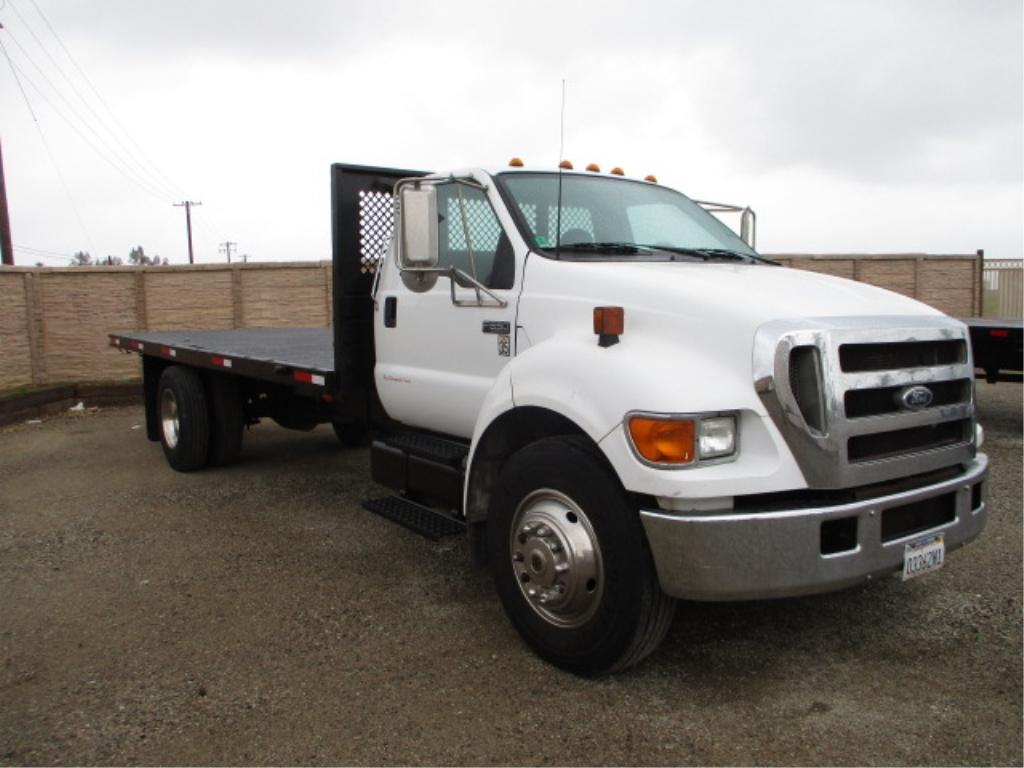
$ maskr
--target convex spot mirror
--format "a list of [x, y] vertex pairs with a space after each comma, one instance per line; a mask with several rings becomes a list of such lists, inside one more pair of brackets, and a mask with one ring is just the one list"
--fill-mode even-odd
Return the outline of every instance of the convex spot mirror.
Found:
[[419, 188], [406, 187], [401, 192], [401, 223], [402, 232], [400, 257], [402, 267], [406, 269], [426, 269], [435, 268], [439, 263], [437, 197], [434, 185], [425, 185]]

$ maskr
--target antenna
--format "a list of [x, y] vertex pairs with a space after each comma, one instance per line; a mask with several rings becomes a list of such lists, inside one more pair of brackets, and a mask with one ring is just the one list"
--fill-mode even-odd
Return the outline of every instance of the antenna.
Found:
[[555, 256], [556, 260], [560, 259], [561, 216], [562, 206], [562, 177], [563, 173], [562, 162], [564, 158], [564, 128], [566, 80], [563, 77], [562, 82], [560, 132], [558, 183], [557, 211], [556, 216], [556, 243]]

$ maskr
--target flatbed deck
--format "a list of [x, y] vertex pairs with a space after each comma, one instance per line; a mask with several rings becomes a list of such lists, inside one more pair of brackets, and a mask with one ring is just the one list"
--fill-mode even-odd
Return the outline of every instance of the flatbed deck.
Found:
[[111, 345], [127, 351], [133, 351], [199, 367], [214, 369], [230, 369], [234, 373], [251, 376], [278, 383], [331, 387], [334, 374], [333, 330], [329, 328], [259, 328], [228, 330], [140, 331], [129, 331], [110, 334]]

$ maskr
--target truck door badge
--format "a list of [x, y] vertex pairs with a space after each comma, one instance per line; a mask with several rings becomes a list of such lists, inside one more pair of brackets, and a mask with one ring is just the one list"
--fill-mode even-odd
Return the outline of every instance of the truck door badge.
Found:
[[498, 352], [499, 356], [510, 357], [510, 335], [498, 335]]

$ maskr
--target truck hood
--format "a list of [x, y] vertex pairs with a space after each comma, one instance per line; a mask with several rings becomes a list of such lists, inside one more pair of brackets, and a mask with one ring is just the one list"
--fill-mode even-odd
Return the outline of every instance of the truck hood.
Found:
[[[604, 295], [608, 300], [618, 293], [620, 303], [660, 313], [703, 318], [726, 315], [757, 325], [778, 318], [883, 315], [937, 315], [941, 313], [929, 306], [908, 297], [867, 284], [810, 271], [761, 265], [708, 263], [669, 263], [573, 262], [573, 294]], [[558, 266], [570, 266], [564, 261]]]

